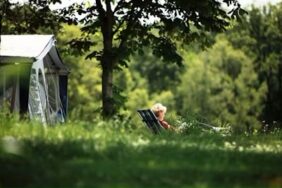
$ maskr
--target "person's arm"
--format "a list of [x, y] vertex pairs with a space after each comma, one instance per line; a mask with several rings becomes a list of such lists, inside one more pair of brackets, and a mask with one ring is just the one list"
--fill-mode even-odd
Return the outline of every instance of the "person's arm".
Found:
[[162, 120], [163, 121], [159, 121], [162, 126], [166, 129], [172, 128], [171, 127], [166, 121]]
[[174, 131], [178, 130], [173, 126], [171, 125], [167, 122], [163, 120], [164, 121], [160, 121], [161, 125], [166, 129], [170, 129]]

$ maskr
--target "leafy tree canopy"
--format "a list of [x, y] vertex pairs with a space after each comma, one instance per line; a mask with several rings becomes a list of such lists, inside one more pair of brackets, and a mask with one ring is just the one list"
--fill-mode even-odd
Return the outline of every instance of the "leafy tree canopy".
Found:
[[61, 2], [60, 0], [50, 0], [46, 1], [30, 0], [24, 3], [14, 2], [10, 0], [2, 0], [0, 3], [0, 33], [5, 34], [22, 34], [26, 33], [30, 34], [47, 33], [58, 33], [60, 26], [58, 22], [59, 18], [57, 12], [50, 9], [50, 5]]
[[178, 87], [177, 94], [177, 105], [180, 112], [185, 116], [191, 116], [191, 114], [195, 114], [200, 115], [203, 120], [210, 122], [223, 124], [227, 123], [230, 124], [235, 131], [251, 131], [255, 128], [258, 129], [260, 125], [258, 118], [262, 110], [262, 100], [265, 95], [265, 84], [258, 84], [258, 76], [253, 67], [253, 64], [251, 60], [242, 50], [234, 49], [224, 36], [217, 36], [215, 45], [205, 53], [195, 54], [188, 56], [186, 62], [189, 62], [187, 71], [183, 74], [181, 83]]
[[[103, 70], [102, 79], [103, 111], [105, 116], [109, 116], [115, 112], [113, 93], [113, 70], [120, 66], [127, 66], [129, 55], [136, 51], [143, 53], [143, 46], [150, 46], [154, 55], [162, 58], [163, 62], [175, 62], [180, 65], [182, 61], [181, 56], [177, 53], [177, 49], [175, 41], [180, 41], [184, 43], [188, 43], [198, 38], [202, 44], [206, 45], [207, 41], [205, 36], [206, 32], [215, 31], [215, 32], [222, 31], [228, 26], [231, 18], [237, 18], [246, 12], [240, 8], [240, 4], [235, 0], [224, 0], [221, 2], [214, 0], [193, 0], [188, 2], [183, 0], [118, 0], [107, 0], [103, 1], [99, 0], [95, 0], [84, 4], [75, 4], [62, 10], [63, 19], [70, 24], [79, 22], [82, 26], [81, 30], [84, 32], [83, 37], [72, 40], [71, 44], [83, 52], [88, 51], [94, 43], [89, 36], [101, 31], [103, 38], [103, 49], [91, 51], [86, 58], [95, 58], [100, 61]], [[228, 11], [223, 8], [223, 4], [233, 8]]]
[[267, 83], [267, 94], [265, 98], [263, 112], [260, 118], [266, 122], [266, 125], [274, 125], [271, 127], [280, 126], [281, 128], [282, 120], [282, 115], [281, 117], [282, 109], [282, 55], [281, 53], [282, 49], [282, 43], [281, 45], [282, 37], [282, 4], [281, 2], [276, 5], [269, 5], [260, 9], [253, 7], [252, 8], [247, 16], [242, 17], [242, 22], [229, 32], [228, 38], [236, 48], [244, 50], [246, 54], [248, 54], [254, 58], [255, 69], [258, 74], [258, 79], [261, 84]]
[[[125, 65], [125, 58], [134, 51], [138, 51], [142, 53], [142, 47], [150, 45], [152, 47], [154, 55], [162, 57], [164, 61], [172, 61], [181, 64], [182, 59], [176, 52], [175, 40], [188, 43], [196, 39], [202, 39], [201, 42], [205, 43], [205, 31], [223, 31], [229, 24], [230, 18], [236, 18], [245, 13], [236, 0], [225, 0], [221, 2], [213, 0], [193, 0], [188, 3], [184, 0], [118, 0], [107, 0], [104, 1], [98, 0], [82, 4], [75, 4], [62, 10], [63, 15], [62, 19], [70, 24], [73, 23], [80, 23], [82, 26], [82, 31], [87, 34], [82, 38], [72, 41], [72, 45], [84, 50], [89, 48], [94, 42], [89, 40], [88, 36], [97, 32], [102, 32], [104, 39], [104, 46], [107, 39], [111, 39], [113, 43], [112, 49], [109, 53], [119, 61], [115, 61], [121, 65]], [[99, 51], [95, 51], [86, 56], [90, 58], [96, 57], [99, 61], [105, 52], [105, 48]], [[234, 7], [228, 12], [223, 8], [223, 3]]]

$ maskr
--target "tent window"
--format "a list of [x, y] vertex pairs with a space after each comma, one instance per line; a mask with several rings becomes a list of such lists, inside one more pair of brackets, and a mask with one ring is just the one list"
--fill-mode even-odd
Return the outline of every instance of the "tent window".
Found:
[[52, 112], [56, 113], [59, 109], [60, 107], [58, 93], [59, 95], [59, 93], [58, 76], [54, 74], [47, 74], [46, 76], [46, 80], [48, 87], [48, 97], [51, 109]]
[[45, 74], [47, 86], [47, 93], [49, 105], [50, 119], [51, 123], [64, 122], [63, 110], [62, 103], [60, 97], [60, 93], [59, 76], [58, 72], [57, 67], [54, 66], [55, 64], [52, 58], [51, 58], [49, 54], [44, 58]]

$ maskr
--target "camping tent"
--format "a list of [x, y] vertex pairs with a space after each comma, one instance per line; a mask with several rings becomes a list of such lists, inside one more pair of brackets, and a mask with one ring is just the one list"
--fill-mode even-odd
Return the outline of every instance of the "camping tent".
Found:
[[36, 119], [40, 121], [44, 124], [52, 124], [58, 122], [64, 122], [66, 117], [67, 107], [67, 83], [69, 71], [62, 61], [55, 45], [55, 39], [53, 35], [1, 35], [0, 46], [0, 105], [1, 109], [8, 108], [13, 112], [18, 112], [22, 114], [28, 112], [31, 119]]

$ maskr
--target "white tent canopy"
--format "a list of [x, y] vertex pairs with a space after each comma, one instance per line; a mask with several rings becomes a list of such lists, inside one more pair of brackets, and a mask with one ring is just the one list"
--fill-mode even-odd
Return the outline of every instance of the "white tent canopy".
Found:
[[50, 43], [54, 42], [54, 39], [52, 35], [2, 35], [1, 38], [1, 43], [0, 47], [1, 51], [0, 52], [0, 56], [19, 57], [23, 57], [34, 58], [38, 59], [43, 52], [47, 50], [48, 52], [51, 45], [52, 46]]
[[[2, 103], [6, 100], [10, 101], [10, 108], [13, 111], [21, 111], [24, 105], [24, 100], [28, 101], [28, 110], [31, 118], [39, 119], [45, 124], [56, 122], [58, 118], [58, 114], [60, 114], [60, 118], [65, 117], [67, 105], [67, 76], [69, 72], [68, 70], [62, 61], [55, 45], [55, 39], [53, 35], [1, 35], [0, 52], [0, 91], [0, 103], [2, 99]], [[23, 85], [27, 84], [22, 82], [24, 81], [29, 83], [28, 89], [24, 89]], [[22, 71], [22, 66], [29, 66], [29, 70]], [[23, 73], [27, 78], [29, 79], [23, 79]], [[27, 90], [28, 95], [25, 94]]]
[[62, 61], [59, 55], [55, 46], [56, 41], [53, 35], [1, 35], [0, 52], [0, 63], [8, 63], [17, 61], [18, 62], [28, 62], [33, 63], [34, 61], [42, 59], [48, 54], [52, 57], [56, 66], [64, 70], [67, 75], [68, 71]]

